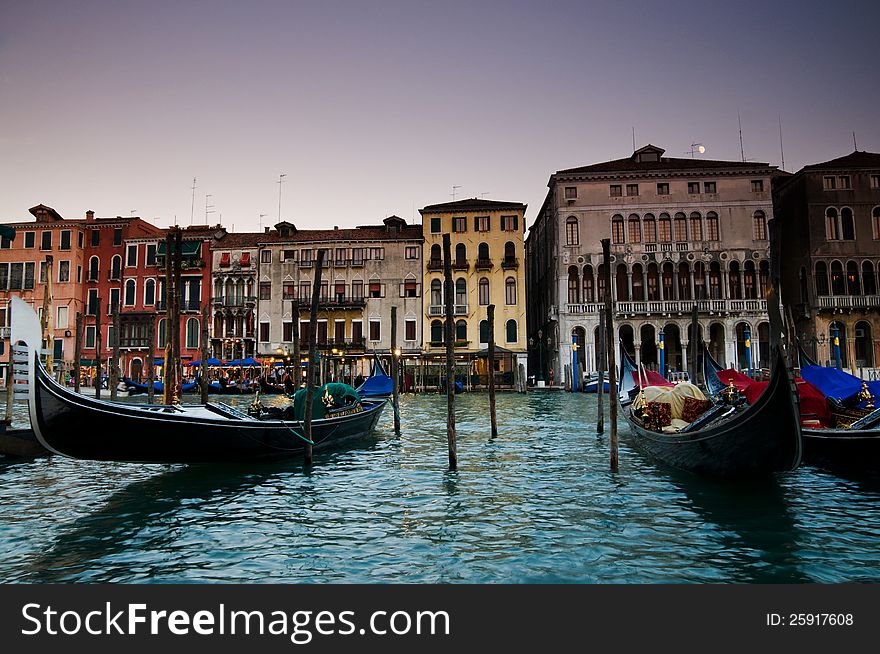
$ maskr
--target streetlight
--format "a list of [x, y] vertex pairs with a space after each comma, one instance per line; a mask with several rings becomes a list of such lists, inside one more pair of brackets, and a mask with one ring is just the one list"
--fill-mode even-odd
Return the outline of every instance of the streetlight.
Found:
[[835, 359], [836, 368], [840, 370], [842, 366], [841, 361], [841, 355], [839, 337], [839, 327], [835, 321], [831, 326], [831, 343]]
[[748, 377], [752, 379], [752, 367], [751, 344], [751, 335], [750, 328], [748, 324], [746, 324], [744, 330], [744, 335], [746, 355]]
[[542, 358], [543, 344], [542, 331], [540, 328], [537, 333], [538, 345], [538, 351], [539, 365], [536, 382], [543, 382], [543, 356]]

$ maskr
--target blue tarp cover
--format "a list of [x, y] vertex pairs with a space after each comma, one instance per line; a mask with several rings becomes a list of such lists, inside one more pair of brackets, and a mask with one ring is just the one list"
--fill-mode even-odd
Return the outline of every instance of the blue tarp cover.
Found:
[[[843, 403], [851, 403], [862, 390], [862, 380], [851, 374], [833, 367], [811, 366], [803, 366], [800, 371], [803, 378], [818, 388], [827, 397]], [[868, 389], [875, 398], [880, 398], [880, 381], [866, 381]]]
[[380, 396], [388, 396], [392, 394], [393, 388], [393, 382], [392, 378], [386, 375], [378, 374], [374, 374], [366, 379], [357, 389], [358, 393], [363, 397]]

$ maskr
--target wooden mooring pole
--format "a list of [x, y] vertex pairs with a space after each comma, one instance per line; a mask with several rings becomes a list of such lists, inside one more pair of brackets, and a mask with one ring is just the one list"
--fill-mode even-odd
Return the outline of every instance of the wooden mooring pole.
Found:
[[116, 400], [118, 393], [117, 388], [119, 380], [120, 337], [120, 308], [118, 304], [113, 306], [112, 310], [113, 314], [113, 341], [111, 344], [112, 360], [110, 363], [109, 379], [110, 393], [111, 400]]
[[304, 410], [303, 433], [305, 441], [304, 458], [304, 465], [311, 466], [313, 458], [312, 435], [312, 405], [315, 387], [314, 373], [316, 346], [317, 315], [320, 296], [322, 270], [325, 252], [323, 248], [319, 248], [315, 268], [315, 276], [312, 291], [309, 327], [309, 350], [307, 368], [306, 397]]
[[612, 471], [616, 471], [618, 467], [618, 441], [617, 412], [618, 402], [615, 396], [617, 391], [616, 356], [616, 341], [614, 333], [613, 308], [610, 263], [610, 238], [602, 239], [605, 286], [606, 347], [609, 377], [610, 411], [610, 466]]
[[208, 330], [209, 312], [207, 304], [202, 310], [201, 343], [200, 381], [201, 403], [208, 404], [208, 379], [207, 372], [208, 366], [207, 362], [208, 358]]
[[77, 312], [75, 319], [74, 366], [73, 372], [74, 378], [74, 391], [80, 392], [81, 383], [80, 382], [81, 357], [82, 351], [83, 323], [83, 316], [82, 312]]
[[496, 397], [495, 390], [495, 376], [494, 372], [495, 352], [494, 318], [495, 304], [489, 304], [487, 308], [488, 334], [488, 362], [487, 360], [490, 415], [491, 427], [491, 437], [497, 437]]
[[454, 312], [453, 308], [454, 290], [451, 268], [451, 242], [449, 233], [444, 233], [443, 238], [444, 294], [445, 312], [444, 332], [446, 351], [446, 382], [447, 404], [447, 433], [449, 464], [451, 470], [457, 470], [457, 442], [455, 407], [455, 385], [453, 344], [454, 338]]
[[96, 399], [100, 399], [101, 395], [102, 377], [102, 346], [101, 323], [101, 298], [97, 297], [95, 303], [95, 331], [96, 372], [95, 395]]
[[597, 389], [597, 422], [596, 431], [597, 435], [603, 434], [604, 430], [604, 374], [606, 357], [605, 344], [605, 314], [603, 308], [599, 313], [599, 325], [597, 347], [597, 378], [598, 382]]
[[392, 390], [392, 405], [394, 417], [394, 428], [396, 432], [400, 432], [399, 395], [399, 379], [398, 362], [397, 339], [397, 307], [392, 305], [391, 310], [391, 376], [393, 381]]
[[147, 395], [149, 404], [153, 404], [155, 399], [155, 391], [154, 384], [155, 370], [154, 356], [156, 333], [156, 322], [155, 315], [150, 315], [148, 322], [147, 349], [147, 358], [146, 362], [147, 370]]
[[[300, 344], [300, 318], [299, 301], [295, 300], [292, 305], [292, 312], [293, 320], [292, 329], [293, 359], [294, 371], [291, 376], [294, 392], [301, 387], [302, 379], [301, 357]], [[290, 375], [289, 366], [287, 370]]]

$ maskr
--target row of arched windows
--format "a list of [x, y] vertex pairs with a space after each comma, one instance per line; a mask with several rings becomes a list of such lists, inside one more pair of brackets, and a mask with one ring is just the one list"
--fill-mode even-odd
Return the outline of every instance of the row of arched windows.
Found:
[[[87, 281], [98, 281], [100, 270], [100, 260], [98, 256], [92, 256], [89, 260], [87, 272]], [[117, 280], [121, 279], [122, 273], [122, 257], [119, 255], [114, 255], [111, 259], [110, 280]]]
[[[682, 212], [676, 212], [673, 217], [668, 213], [662, 213], [657, 217], [651, 213], [647, 213], [643, 216], [633, 213], [626, 220], [622, 214], [614, 214], [611, 219], [612, 242], [617, 244], [628, 243], [643, 243], [702, 241], [720, 241], [719, 217], [715, 211], [709, 211], [704, 218], [700, 212], [691, 212], [689, 216]], [[579, 245], [579, 219], [575, 216], [570, 216], [565, 220], [566, 245]], [[767, 239], [766, 222], [766, 215], [762, 210], [753, 213], [754, 227], [754, 239], [763, 240]]]
[[[460, 277], [454, 281], [454, 305], [467, 305], [467, 279]], [[444, 305], [443, 283], [439, 278], [431, 281], [430, 292], [430, 304], [437, 306]], [[486, 306], [490, 304], [490, 287], [489, 278], [481, 277], [478, 281], [478, 301], [480, 306]], [[507, 277], [505, 281], [505, 305], [517, 305], [517, 286], [515, 277]]]
[[[834, 260], [829, 264], [824, 261], [818, 261], [815, 265], [815, 288], [817, 296], [825, 296], [834, 295], [839, 296], [872, 295], [877, 295], [877, 282], [874, 263], [870, 261], [864, 261], [861, 266], [855, 261], [847, 261], [846, 266], [839, 260]], [[805, 270], [801, 270], [801, 289], [802, 301], [806, 301], [804, 290], [806, 286]]]
[[[692, 264], [687, 262], [658, 264], [653, 262], [644, 266], [638, 263], [630, 265], [618, 264], [612, 277], [612, 289], [618, 301], [652, 301], [706, 299], [763, 299], [769, 283], [769, 261], [763, 260], [756, 264], [752, 259], [741, 263], [732, 259], [724, 270], [718, 261], [710, 262], [708, 266], [700, 260]], [[605, 301], [605, 282], [604, 263], [597, 266], [595, 273], [592, 265], [588, 264], [581, 269], [571, 265], [568, 270], [568, 304], [601, 302]]]
[[[135, 279], [128, 279], [125, 283], [123, 304], [126, 306], [132, 306], [136, 305], [137, 289], [137, 284]], [[153, 279], [147, 279], [144, 283], [144, 291], [143, 302], [144, 306], [153, 306], [156, 302], [156, 281]]]
[[[196, 348], [200, 347], [200, 322], [198, 318], [187, 318], [186, 327], [185, 347], [190, 348]], [[165, 348], [167, 335], [167, 319], [163, 318], [157, 322], [157, 348]]]
[[[516, 319], [509, 319], [505, 324], [505, 333], [506, 343], [516, 343], [518, 340], [518, 327]], [[444, 342], [443, 326], [444, 328], [444, 321], [438, 320], [433, 320], [431, 324], [431, 342], [436, 344]], [[457, 341], [468, 341], [467, 326], [467, 321], [463, 320], [459, 320], [455, 322], [455, 328], [454, 339]], [[488, 320], [482, 320], [479, 324], [479, 341], [481, 344], [488, 343], [489, 339], [489, 325]]]
[[[453, 260], [455, 264], [462, 264], [467, 262], [467, 246], [463, 243], [458, 243], [455, 247]], [[477, 260], [481, 262], [486, 262], [490, 261], [489, 245], [484, 242], [478, 244]], [[513, 242], [507, 241], [504, 247], [504, 261], [512, 261], [516, 259], [516, 247]], [[431, 246], [430, 261], [436, 264], [442, 261], [442, 250], [440, 244], [435, 244]]]

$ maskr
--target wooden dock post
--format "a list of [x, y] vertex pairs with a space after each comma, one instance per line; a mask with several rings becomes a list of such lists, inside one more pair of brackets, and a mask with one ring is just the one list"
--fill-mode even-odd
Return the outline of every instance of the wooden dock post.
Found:
[[113, 306], [112, 310], [113, 314], [113, 332], [114, 338], [111, 344], [112, 360], [109, 366], [109, 376], [110, 396], [111, 400], [116, 400], [118, 395], [117, 387], [119, 380], [119, 369], [118, 364], [120, 356], [120, 308], [118, 304]]
[[393, 381], [392, 390], [392, 405], [394, 417], [394, 428], [396, 432], [400, 432], [399, 395], [399, 378], [398, 363], [397, 340], [397, 307], [392, 305], [391, 310], [391, 376]]
[[690, 342], [691, 358], [689, 365], [689, 379], [690, 383], [697, 384], [698, 367], [697, 362], [699, 354], [699, 343], [698, 334], [699, 330], [697, 301], [693, 302], [692, 309]]
[[597, 421], [596, 431], [597, 435], [603, 434], [604, 430], [604, 409], [603, 405], [604, 391], [604, 375], [606, 355], [605, 348], [605, 314], [603, 309], [599, 313], [599, 324], [597, 350]]
[[614, 332], [613, 307], [610, 262], [610, 239], [606, 238], [602, 240], [605, 281], [606, 347], [609, 378], [610, 396], [610, 409], [609, 413], [610, 423], [610, 466], [612, 471], [616, 471], [618, 467], [618, 439], [617, 412], [618, 402], [615, 396], [617, 391], [616, 356], [616, 342]]
[[75, 392], [80, 392], [80, 378], [81, 360], [82, 348], [83, 326], [83, 316], [82, 312], [77, 312], [75, 319], [74, 367], [73, 371], [74, 379], [74, 388]]
[[491, 431], [491, 438], [497, 437], [496, 397], [495, 390], [495, 377], [494, 373], [495, 351], [494, 317], [495, 305], [490, 303], [487, 307], [488, 335], [488, 379]]
[[148, 322], [147, 353], [147, 359], [146, 363], [147, 369], [147, 396], [149, 404], [153, 404], [155, 399], [154, 376], [154, 370], [155, 366], [154, 361], [154, 356], [156, 332], [156, 324], [155, 315], [151, 315]]
[[6, 397], [5, 416], [4, 423], [9, 426], [12, 422], [13, 416], [14, 392], [14, 372], [12, 358], [12, 353], [10, 353], [10, 362], [5, 365], [5, 384]]
[[182, 229], [176, 226], [173, 233], [174, 237], [173, 270], [174, 280], [174, 303], [173, 313], [168, 322], [173, 337], [172, 342], [172, 360], [173, 372], [172, 397], [178, 404], [182, 395], [181, 340], [180, 318], [181, 312], [181, 281], [182, 259]]
[[200, 378], [200, 399], [202, 404], [208, 404], [208, 382], [207, 371], [208, 367], [207, 363], [208, 357], [208, 330], [209, 312], [208, 307], [206, 304], [202, 310], [201, 341], [200, 343], [201, 347]]
[[[299, 300], [295, 300], [292, 305], [292, 314], [293, 318], [292, 331], [293, 353], [292, 353], [294, 368], [294, 372], [291, 376], [294, 392], [301, 387], [302, 379], [301, 354], [300, 347], [300, 317]], [[287, 371], [290, 373], [288, 366]]]
[[451, 242], [449, 233], [443, 233], [444, 294], [445, 312], [445, 320], [444, 331], [446, 355], [446, 382], [447, 404], [447, 434], [449, 461], [449, 466], [451, 470], [457, 469], [457, 441], [455, 406], [455, 385], [453, 345], [454, 337], [454, 312], [453, 308], [454, 290], [451, 268]]
[[315, 268], [315, 274], [312, 291], [309, 327], [309, 350], [307, 368], [306, 397], [305, 401], [303, 425], [303, 433], [305, 440], [304, 465], [311, 466], [313, 457], [312, 438], [312, 405], [315, 387], [314, 380], [314, 368], [315, 364], [317, 317], [320, 294], [322, 270], [325, 253], [324, 248], [319, 248]]
[[100, 399], [101, 395], [102, 377], [102, 346], [101, 323], [101, 299], [97, 296], [95, 304], [95, 324], [96, 332], [95, 336], [96, 356], [96, 372], [95, 395], [96, 399]]

